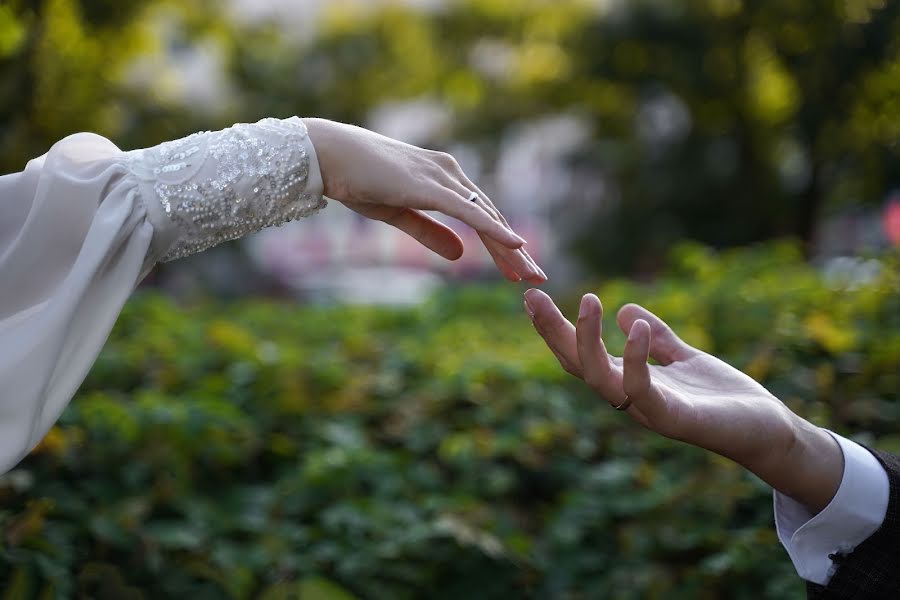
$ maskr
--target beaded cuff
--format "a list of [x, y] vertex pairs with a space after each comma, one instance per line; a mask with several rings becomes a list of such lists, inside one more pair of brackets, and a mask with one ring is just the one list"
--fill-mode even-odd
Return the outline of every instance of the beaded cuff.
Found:
[[307, 190], [310, 171], [309, 141], [305, 124], [298, 118], [283, 120], [268, 118], [253, 124], [239, 124], [221, 131], [199, 133], [151, 148], [125, 153], [125, 162], [133, 175], [150, 186], [179, 235], [162, 259], [162, 263], [181, 258], [268, 227], [311, 215], [327, 205], [321, 193]]

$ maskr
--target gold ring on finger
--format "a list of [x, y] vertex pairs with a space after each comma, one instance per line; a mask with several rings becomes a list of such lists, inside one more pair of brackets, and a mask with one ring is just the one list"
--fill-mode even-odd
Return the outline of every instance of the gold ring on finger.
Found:
[[626, 393], [626, 395], [624, 400], [621, 404], [613, 406], [615, 410], [619, 411], [623, 411], [627, 410], [632, 403], [632, 401]]

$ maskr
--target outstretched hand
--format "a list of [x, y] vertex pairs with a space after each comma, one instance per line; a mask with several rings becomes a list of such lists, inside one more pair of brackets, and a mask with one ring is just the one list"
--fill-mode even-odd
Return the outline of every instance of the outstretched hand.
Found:
[[[577, 327], [565, 319], [550, 297], [537, 290], [530, 290], [526, 295], [526, 307], [536, 328], [567, 372], [584, 380], [604, 399], [614, 407], [622, 407], [632, 419], [656, 433], [716, 452], [739, 463], [780, 491], [794, 498], [815, 512], [824, 508], [835, 494], [842, 478], [843, 458], [837, 442], [826, 432], [800, 418], [754, 380], [720, 360], [685, 343], [656, 315], [635, 304], [627, 304], [618, 313], [617, 324], [628, 337], [622, 358], [609, 355], [602, 339], [602, 303], [591, 293], [582, 298]], [[650, 357], [659, 364], [647, 364]]]
[[523, 248], [525, 240], [518, 236], [487, 196], [470, 181], [452, 156], [412, 146], [358, 127], [320, 119], [304, 119], [315, 147], [324, 183], [326, 196], [340, 202], [365, 217], [385, 222], [405, 232], [436, 253], [450, 260], [457, 260], [463, 253], [463, 242], [452, 229], [429, 216], [426, 211], [435, 211], [459, 219], [475, 229], [497, 266], [506, 278], [515, 282], [524, 280], [534, 284], [544, 283], [548, 278]]

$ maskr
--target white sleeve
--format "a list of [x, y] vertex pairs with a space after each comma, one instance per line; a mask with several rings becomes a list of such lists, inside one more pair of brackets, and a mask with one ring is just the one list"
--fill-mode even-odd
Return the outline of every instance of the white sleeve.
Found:
[[827, 586], [836, 568], [829, 555], [836, 553], [847, 554], [878, 530], [885, 518], [890, 492], [887, 474], [876, 458], [862, 446], [829, 431], [840, 445], [844, 459], [844, 469], [841, 483], [834, 497], [825, 509], [814, 516], [806, 507], [787, 496], [774, 491], [775, 521], [779, 539], [787, 551], [799, 575], [805, 580]]
[[145, 150], [124, 153], [106, 139], [92, 134], [77, 134], [59, 142], [45, 155], [29, 162], [24, 171], [0, 177], [0, 474], [14, 466], [40, 441], [72, 398], [98, 355], [126, 299], [146, 272], [158, 261], [179, 258], [260, 229], [314, 213], [325, 205], [317, 159], [302, 120], [295, 118], [284, 120], [266, 119], [254, 125], [241, 124], [219, 132], [207, 132]]

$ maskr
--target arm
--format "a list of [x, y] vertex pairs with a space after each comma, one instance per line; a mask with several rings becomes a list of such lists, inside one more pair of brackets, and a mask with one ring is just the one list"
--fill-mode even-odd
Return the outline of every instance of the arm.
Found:
[[128, 169], [141, 183], [141, 191], [154, 226], [154, 244], [164, 261], [186, 256], [264, 228], [312, 214], [325, 206], [324, 195], [339, 201], [366, 217], [383, 221], [399, 228], [447, 259], [457, 259], [463, 250], [460, 239], [451, 229], [427, 215], [425, 211], [437, 211], [461, 220], [477, 230], [500, 270], [511, 280], [541, 283], [547, 278], [522, 247], [525, 241], [516, 235], [491, 202], [465, 175], [451, 156], [414, 147], [356, 127], [319, 119], [265, 119], [253, 125], [241, 124], [219, 132], [208, 132], [124, 155]]
[[517, 236], [485, 195], [467, 179], [452, 157], [400, 143], [356, 127], [315, 119], [265, 119], [255, 124], [240, 124], [222, 131], [202, 133], [147, 149], [124, 153], [107, 140], [92, 134], [77, 134], [58, 143], [44, 156], [30, 162], [23, 172], [0, 177], [0, 474], [13, 466], [45, 435], [75, 393], [96, 358], [125, 301], [141, 278], [159, 261], [178, 259], [263, 228], [313, 214], [326, 205], [324, 193], [366, 216], [396, 226], [448, 260], [461, 256], [462, 241], [451, 229], [430, 217], [426, 211], [437, 211], [458, 218], [478, 231], [501, 271], [510, 279], [543, 283], [545, 275], [523, 249], [524, 240]]
[[[833, 573], [831, 554], [847, 554], [880, 527], [887, 503], [887, 480], [881, 467], [867, 451], [800, 418], [755, 381], [725, 363], [684, 343], [661, 319], [639, 306], [627, 305], [618, 313], [618, 325], [629, 336], [622, 359], [608, 355], [601, 334], [602, 305], [595, 295], [586, 295], [583, 300], [576, 328], [564, 318], [548, 296], [534, 289], [526, 294], [526, 306], [536, 328], [568, 372], [584, 380], [611, 405], [622, 408], [634, 420], [656, 433], [710, 450], [737, 462], [777, 489], [776, 504], [786, 508], [779, 517], [779, 535], [788, 521], [794, 521], [794, 531], [780, 536], [803, 577], [819, 583], [827, 583]], [[659, 364], [648, 365], [650, 356]]]

